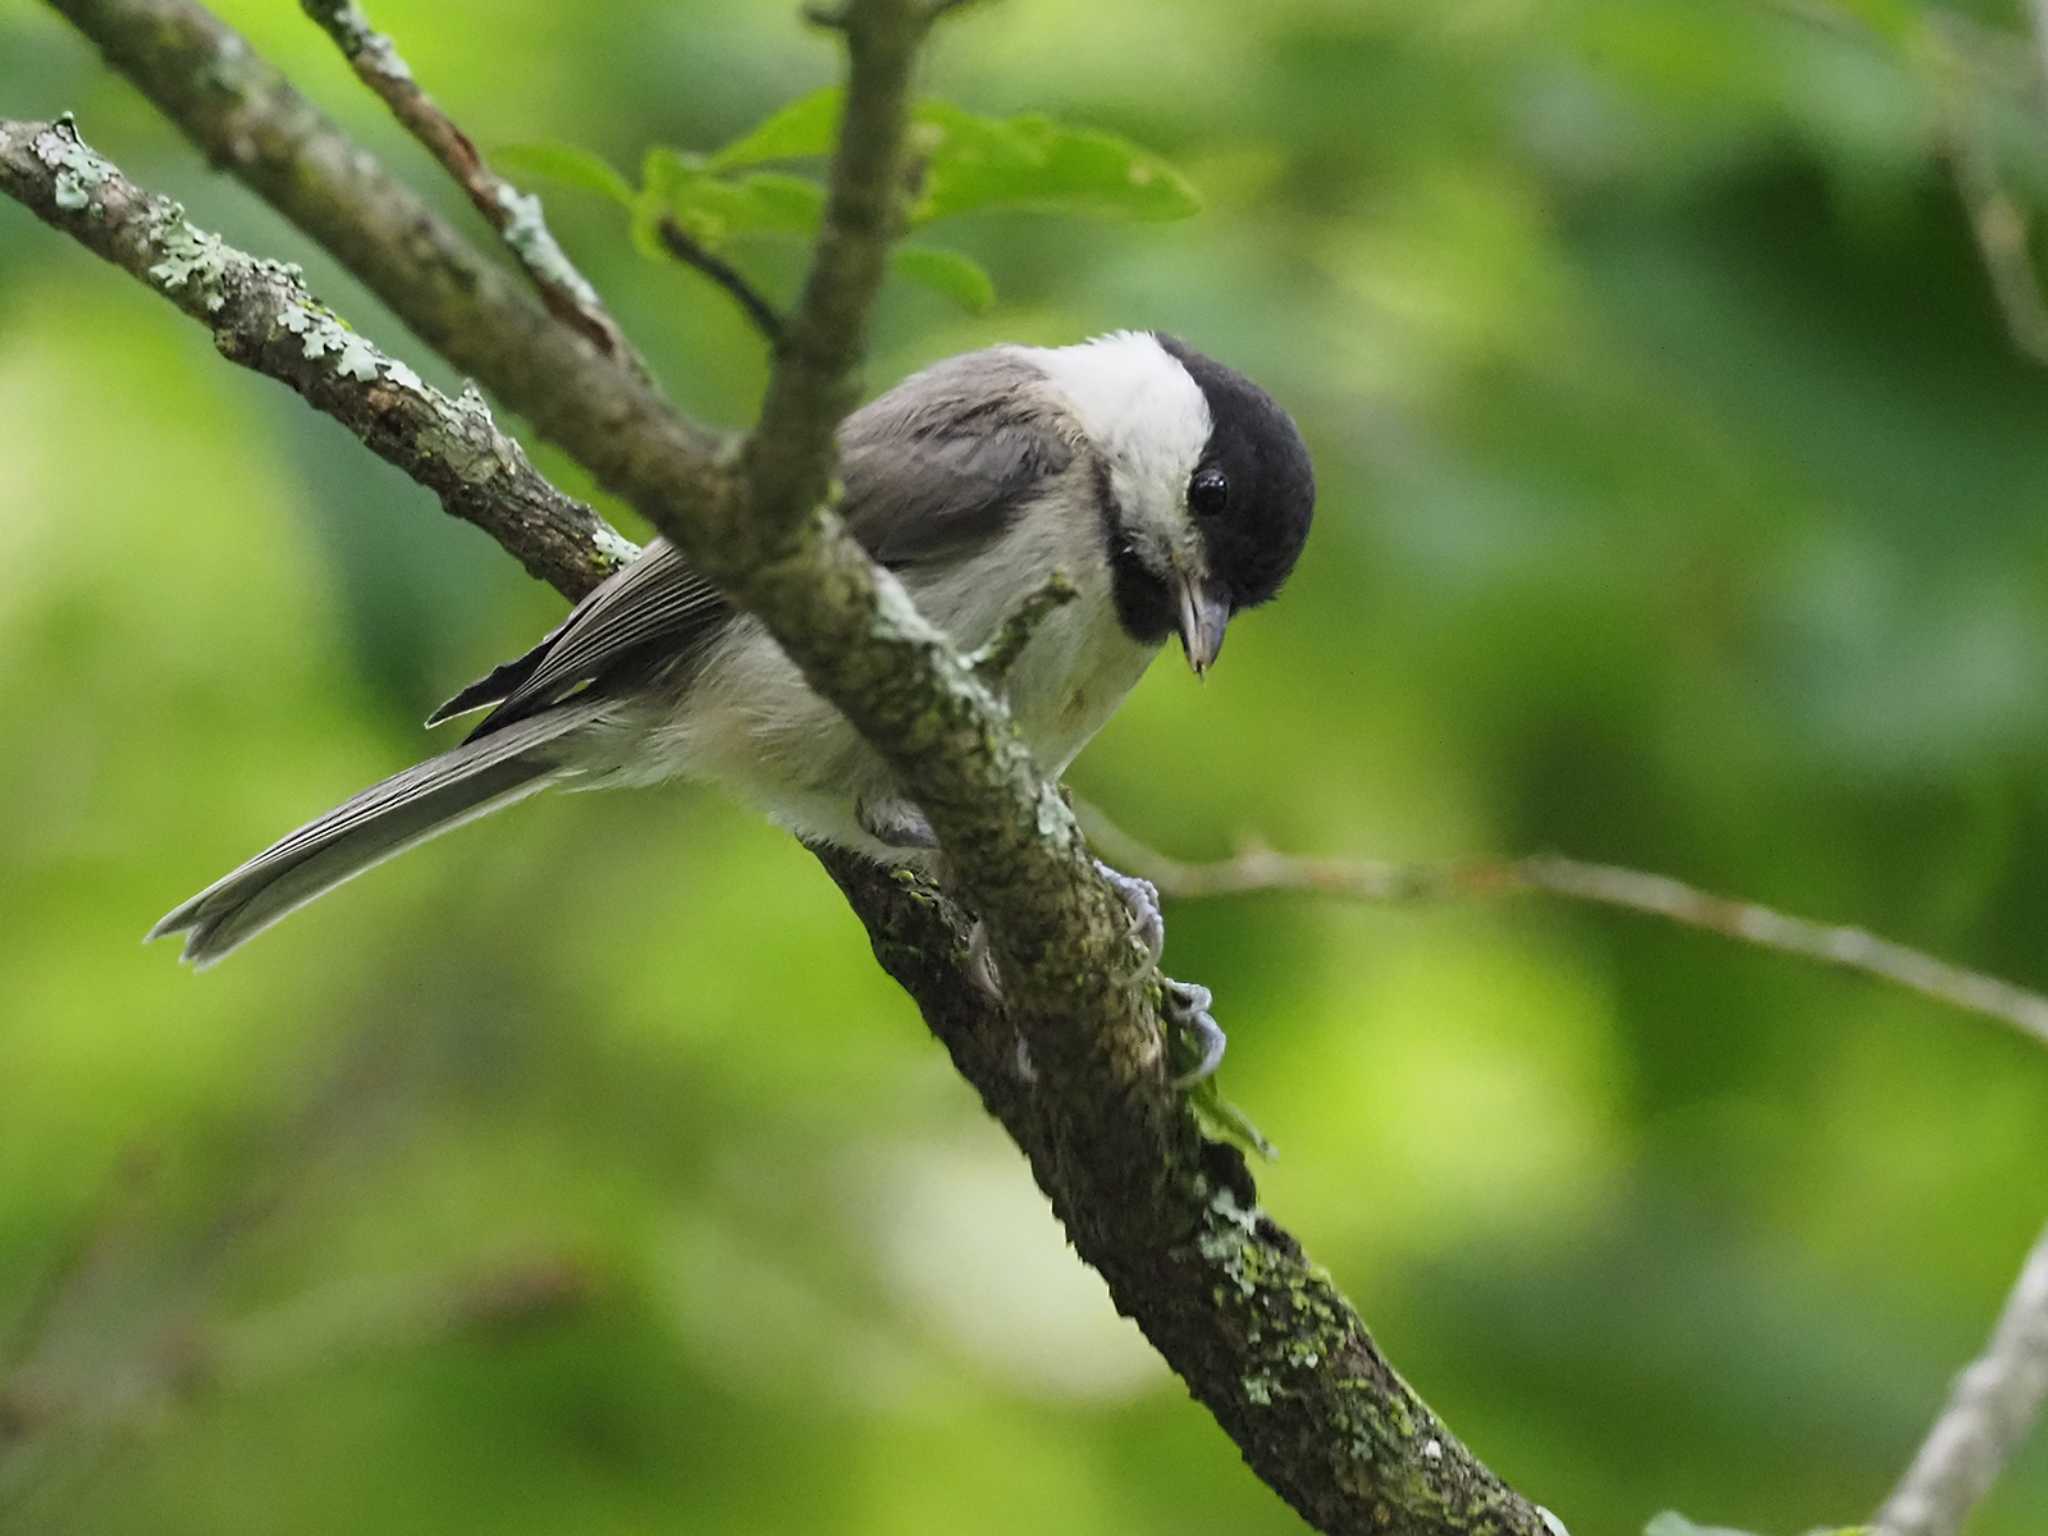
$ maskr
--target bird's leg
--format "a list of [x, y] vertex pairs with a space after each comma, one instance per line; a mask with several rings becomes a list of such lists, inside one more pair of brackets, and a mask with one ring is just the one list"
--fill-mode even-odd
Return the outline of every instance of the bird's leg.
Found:
[[856, 800], [855, 819], [865, 833], [893, 849], [920, 852], [937, 851], [941, 845], [924, 813], [913, 802], [898, 798], [863, 798]]
[[[1174, 1088], [1190, 1088], [1214, 1074], [1224, 1055], [1228, 1039], [1209, 1011], [1214, 999], [1210, 991], [1199, 984], [1180, 982], [1161, 974], [1162, 1007], [1168, 1027], [1168, 1047], [1177, 1064], [1186, 1063], [1173, 1079]], [[1164, 952], [1165, 927], [1156, 886], [1140, 877], [1128, 876], [1097, 859], [1096, 870], [1123, 901], [1131, 917], [1131, 936], [1145, 949], [1148, 967], [1158, 967]]]

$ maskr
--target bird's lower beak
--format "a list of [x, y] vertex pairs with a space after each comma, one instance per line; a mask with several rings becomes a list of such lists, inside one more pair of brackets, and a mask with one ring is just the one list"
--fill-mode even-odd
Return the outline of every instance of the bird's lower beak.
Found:
[[1189, 665], [1198, 677], [1204, 676], [1220, 654], [1232, 608], [1228, 596], [1214, 583], [1183, 576], [1176, 579], [1180, 636]]

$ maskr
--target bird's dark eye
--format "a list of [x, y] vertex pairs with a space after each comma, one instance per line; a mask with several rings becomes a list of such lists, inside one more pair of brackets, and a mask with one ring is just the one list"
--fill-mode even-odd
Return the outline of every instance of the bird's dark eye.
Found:
[[1191, 511], [1200, 516], [1215, 516], [1226, 510], [1229, 499], [1229, 480], [1220, 468], [1206, 467], [1195, 472], [1189, 485], [1188, 502]]

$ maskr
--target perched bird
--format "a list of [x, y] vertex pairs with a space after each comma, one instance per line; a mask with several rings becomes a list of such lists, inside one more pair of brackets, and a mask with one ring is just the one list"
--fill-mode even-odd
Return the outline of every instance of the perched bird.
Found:
[[[1079, 595], [1041, 622], [1004, 679], [1009, 709], [1042, 768], [1057, 778], [1108, 719], [1169, 637], [1177, 634], [1197, 675], [1215, 663], [1231, 616], [1274, 597], [1297, 561], [1310, 527], [1315, 492], [1310, 457], [1290, 417], [1253, 382], [1163, 333], [1124, 331], [1059, 349], [1003, 345], [945, 360], [911, 377], [845, 420], [838, 436], [843, 518], [870, 555], [897, 574], [924, 615], [964, 650], [985, 645], [1022, 600], [1062, 572]], [[416, 843], [550, 787], [589, 789], [687, 778], [712, 782], [759, 806], [796, 833], [888, 863], [932, 868], [937, 842], [878, 754], [816, 693], [756, 620], [734, 609], [661, 539], [590, 593], [536, 647], [455, 695], [427, 723], [491, 707], [462, 744], [377, 784], [277, 842], [164, 916], [149, 937], [185, 932], [184, 958], [204, 967], [319, 895]], [[1119, 885], [1142, 919], [1142, 881]]]

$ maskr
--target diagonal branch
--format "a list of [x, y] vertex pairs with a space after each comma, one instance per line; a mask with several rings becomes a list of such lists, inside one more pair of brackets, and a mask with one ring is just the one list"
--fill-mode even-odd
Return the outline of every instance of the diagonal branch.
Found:
[[2048, 1229], [2044, 1231], [2029, 1256], [1983, 1354], [1957, 1377], [1946, 1405], [1909, 1468], [1877, 1516], [1871, 1536], [1956, 1536], [2048, 1403]]
[[532, 468], [516, 442], [501, 432], [474, 390], [453, 401], [351, 328], [310, 294], [295, 267], [246, 255], [188, 222], [177, 204], [142, 191], [85, 144], [68, 118], [52, 123], [0, 121], [0, 190], [206, 325], [226, 358], [284, 383], [438, 496], [448, 513], [476, 524], [517, 557], [530, 573], [572, 593], [590, 588], [636, 553], [592, 508], [561, 493]]
[[618, 359], [645, 378], [646, 367], [631, 348], [591, 284], [574, 265], [548, 229], [538, 195], [526, 194], [490, 168], [471, 140], [421, 86], [389, 37], [375, 30], [356, 0], [302, 0], [302, 7], [336, 43], [360, 79], [386, 103], [396, 117], [447, 170], [517, 258], [551, 313], [576, 329], [607, 355]]

